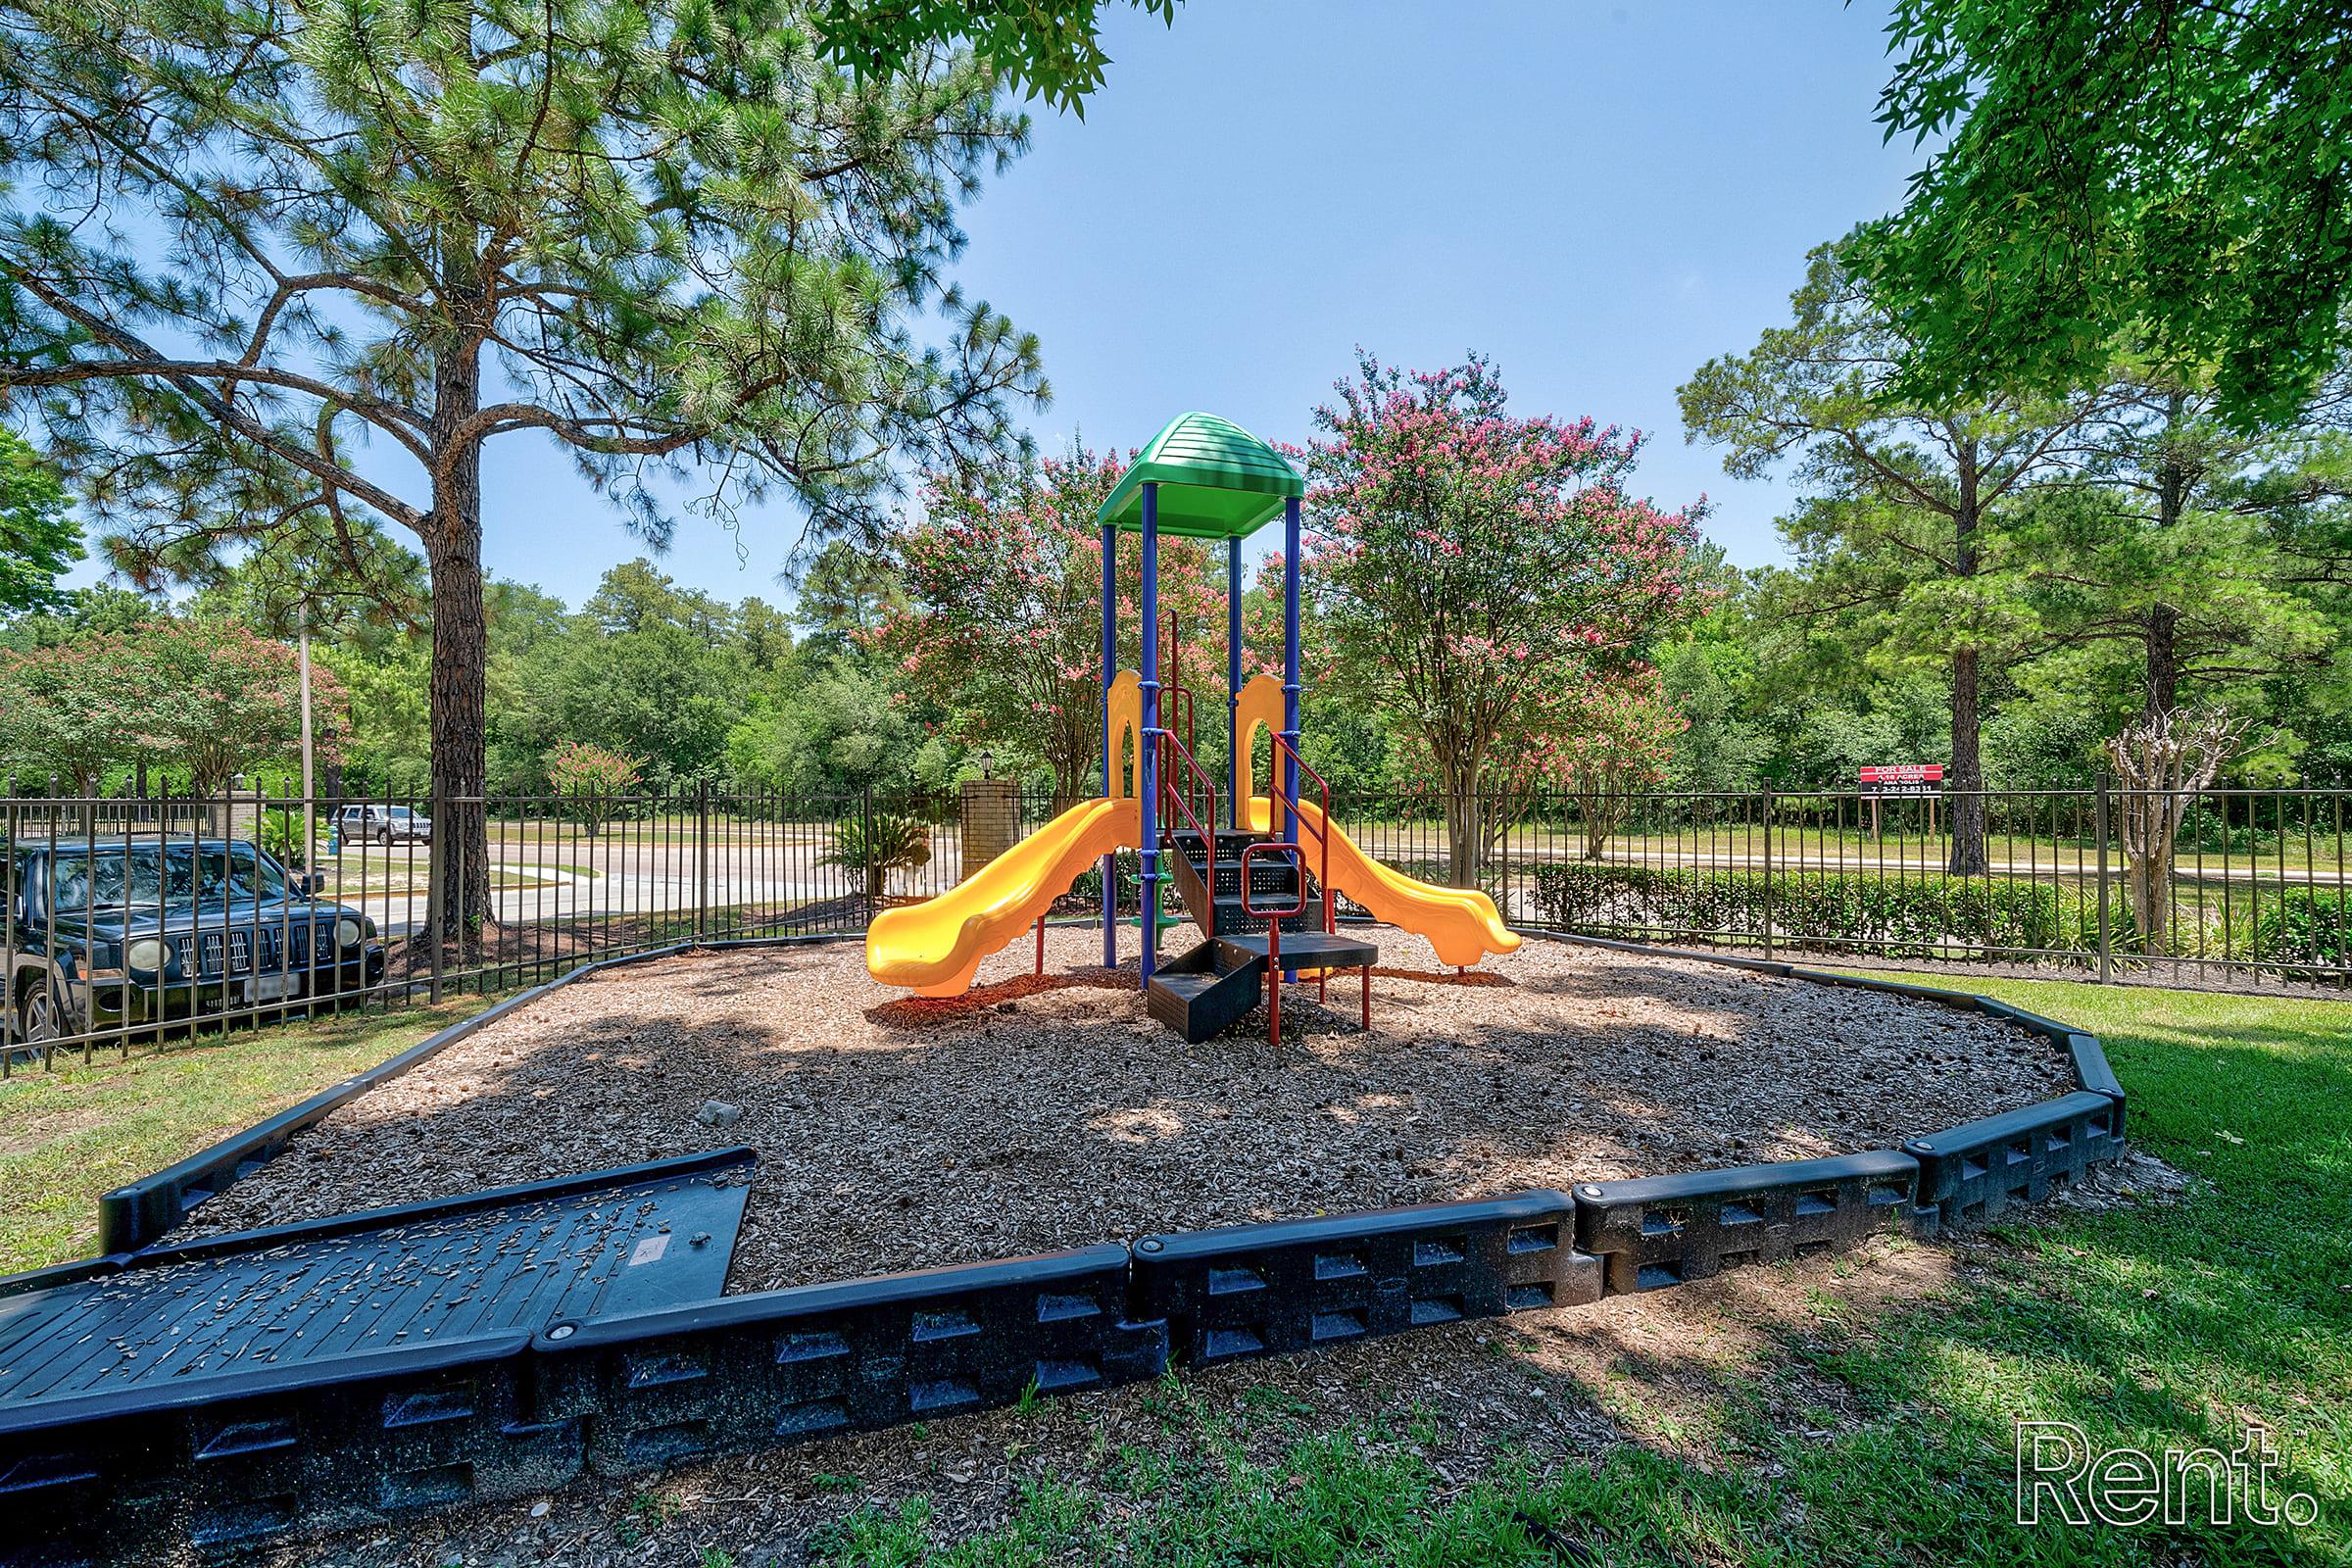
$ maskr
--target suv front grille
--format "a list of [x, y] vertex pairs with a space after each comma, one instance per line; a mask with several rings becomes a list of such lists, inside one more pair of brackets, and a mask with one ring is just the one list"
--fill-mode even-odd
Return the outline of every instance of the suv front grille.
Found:
[[194, 948], [197, 978], [214, 978], [307, 966], [302, 955], [307, 934], [313, 963], [331, 963], [335, 956], [335, 925], [331, 920], [279, 926], [245, 927], [198, 932]]

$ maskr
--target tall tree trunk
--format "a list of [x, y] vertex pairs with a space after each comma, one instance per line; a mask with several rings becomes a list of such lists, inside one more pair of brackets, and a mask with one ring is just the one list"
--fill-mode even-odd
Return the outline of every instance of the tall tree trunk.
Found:
[[1446, 881], [1457, 888], [1477, 888], [1485, 844], [1485, 825], [1479, 790], [1479, 768], [1473, 763], [1440, 758], [1439, 763], [1445, 801], [1447, 853]]
[[443, 874], [440, 939], [454, 942], [468, 960], [478, 953], [482, 926], [490, 915], [486, 819], [486, 617], [481, 557], [481, 491], [478, 442], [454, 451], [451, 433], [479, 408], [478, 351], [469, 348], [445, 354], [438, 368], [432, 432], [439, 462], [425, 538], [431, 582], [432, 659], [430, 684], [431, 764], [438, 813], [432, 830]]
[[[2145, 619], [2145, 696], [2142, 717], [2152, 720], [2178, 710], [2180, 673], [2178, 645], [2179, 612], [2175, 606], [2160, 604], [2154, 606]], [[2191, 478], [2169, 442], [2181, 416], [2184, 399], [2178, 392], [2168, 399], [2167, 445], [2157, 470], [2157, 526], [2167, 533], [2178, 524], [2183, 513]]]
[[1952, 656], [1951, 759], [1947, 787], [1951, 843], [1948, 870], [1952, 875], [1982, 875], [1987, 873], [1986, 821], [1981, 743], [1980, 654], [1971, 647], [1957, 652]]
[[[1981, 651], [1973, 645], [1955, 650], [1952, 657], [1951, 752], [1948, 784], [1951, 847], [1947, 869], [1951, 875], [1983, 875], [1987, 872], [1986, 818], [1981, 746]], [[1955, 575], [1965, 579], [1978, 574], [1981, 511], [1975, 444], [1966, 442], [1957, 448], [1958, 504], [1955, 514]]]
[[2145, 650], [2145, 694], [2142, 718], [2152, 719], [2175, 710], [2179, 704], [2178, 611], [2175, 607], [2159, 604], [2146, 616], [2143, 635]]

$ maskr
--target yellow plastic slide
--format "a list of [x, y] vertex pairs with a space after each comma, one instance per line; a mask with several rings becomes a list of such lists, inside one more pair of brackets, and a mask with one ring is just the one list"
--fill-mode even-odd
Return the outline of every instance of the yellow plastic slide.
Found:
[[[1442, 964], [1467, 966], [1480, 962], [1486, 953], [1508, 954], [1520, 948], [1523, 939], [1504, 925], [1492, 900], [1482, 892], [1431, 884], [1406, 876], [1366, 854], [1335, 824], [1330, 829], [1329, 870], [1332, 886], [1380, 921], [1427, 938]], [[1319, 868], [1322, 847], [1313, 830], [1324, 822], [1314, 803], [1300, 802], [1300, 851], [1311, 873]], [[1252, 796], [1250, 825], [1257, 832], [1271, 832], [1272, 815], [1268, 797]]]
[[1140, 838], [1140, 813], [1137, 800], [1097, 798], [1071, 808], [948, 892], [918, 905], [881, 911], [869, 926], [865, 953], [871, 977], [932, 997], [956, 996], [967, 989], [981, 959], [1021, 936], [1077, 877], [1113, 850], [1136, 847]]

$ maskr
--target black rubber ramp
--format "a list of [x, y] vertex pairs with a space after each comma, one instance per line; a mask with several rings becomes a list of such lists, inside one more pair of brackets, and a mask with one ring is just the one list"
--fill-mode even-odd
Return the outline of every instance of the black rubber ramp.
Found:
[[332, 1380], [341, 1361], [534, 1333], [559, 1320], [587, 1321], [719, 1297], [746, 1202], [752, 1152], [745, 1150], [485, 1193], [453, 1201], [371, 1212], [150, 1250], [107, 1266], [0, 1297], [0, 1433], [238, 1396], [257, 1377], [273, 1372]]

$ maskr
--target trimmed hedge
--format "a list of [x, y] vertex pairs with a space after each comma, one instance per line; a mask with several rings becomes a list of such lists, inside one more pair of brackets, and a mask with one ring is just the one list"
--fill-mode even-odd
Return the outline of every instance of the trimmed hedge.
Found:
[[1774, 940], [1792, 946], [1855, 947], [1901, 957], [1952, 956], [1954, 948], [1987, 958], [2020, 952], [2096, 955], [2096, 911], [2090, 901], [2049, 885], [1918, 873], [1886, 879], [1808, 872], [1775, 872], [1768, 883], [1762, 871], [1553, 863], [1535, 870], [1535, 898], [1542, 922], [1558, 929], [1609, 936], [1687, 934], [1735, 940], [1763, 938], [1768, 903]]

